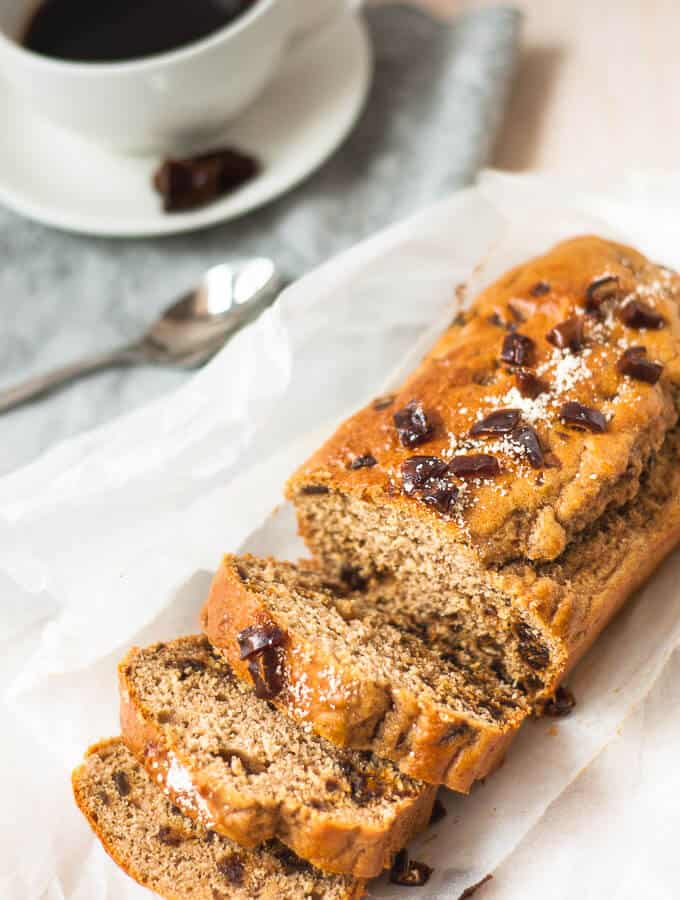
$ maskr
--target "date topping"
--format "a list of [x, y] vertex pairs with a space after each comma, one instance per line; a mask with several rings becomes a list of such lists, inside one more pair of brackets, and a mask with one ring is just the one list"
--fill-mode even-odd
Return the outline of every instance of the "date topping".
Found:
[[520, 419], [520, 410], [516, 409], [502, 409], [491, 413], [475, 423], [472, 427], [469, 432], [471, 436], [488, 435], [507, 434], [513, 431], [518, 424]]
[[434, 429], [425, 412], [420, 402], [413, 400], [405, 407], [394, 414], [394, 422], [402, 445], [408, 448], [412, 448], [429, 440]]
[[522, 369], [518, 369], [515, 374], [517, 388], [522, 397], [533, 399], [549, 390], [549, 384], [545, 381], [541, 379], [534, 373], [528, 370]]
[[517, 428], [511, 433], [510, 438], [512, 442], [523, 448], [530, 463], [533, 468], [541, 468], [544, 463], [544, 456], [538, 435], [532, 426], [524, 425]]
[[603, 303], [609, 300], [616, 299], [620, 293], [619, 280], [617, 276], [606, 275], [591, 282], [586, 291], [586, 310], [591, 313], [599, 311]]
[[556, 691], [554, 697], [545, 704], [544, 713], [546, 716], [560, 718], [570, 715], [574, 708], [576, 703], [573, 693], [567, 687], [559, 686]]
[[618, 315], [623, 324], [634, 329], [644, 329], [657, 330], [663, 328], [666, 323], [664, 318], [657, 311], [641, 301], [636, 299], [633, 299], [624, 304], [619, 310]]
[[503, 341], [500, 357], [503, 362], [513, 366], [523, 366], [530, 365], [533, 358], [535, 344], [532, 339], [516, 331], [507, 334]]
[[531, 296], [536, 297], [540, 297], [545, 295], [549, 293], [551, 289], [549, 284], [542, 280], [533, 285], [530, 291]]
[[607, 422], [605, 417], [600, 411], [583, 405], [575, 401], [570, 401], [563, 404], [559, 412], [560, 417], [564, 423], [572, 427], [597, 433], [605, 432], [607, 428]]
[[547, 333], [546, 338], [551, 344], [560, 349], [567, 349], [575, 353], [579, 352], [583, 346], [583, 316], [572, 316], [554, 327]]
[[645, 382], [649, 384], [656, 384], [660, 377], [663, 370], [663, 365], [646, 358], [647, 349], [639, 345], [626, 350], [619, 359], [617, 363], [617, 368], [620, 373], [631, 377], [636, 380]]
[[404, 492], [411, 494], [420, 489], [425, 488], [430, 479], [442, 477], [446, 473], [447, 466], [446, 462], [435, 456], [413, 456], [403, 462], [401, 469]]
[[355, 470], [363, 468], [369, 468], [377, 465], [377, 461], [372, 454], [366, 454], [355, 457], [349, 464], [348, 469]]
[[453, 457], [448, 464], [448, 472], [457, 477], [463, 478], [488, 477], [492, 477], [496, 475], [500, 472], [500, 465], [497, 458], [491, 455], [481, 454], [465, 455]]
[[395, 856], [394, 862], [390, 871], [390, 882], [401, 886], [418, 887], [425, 885], [431, 876], [433, 869], [424, 863], [409, 859], [407, 851], [403, 849]]
[[273, 624], [257, 624], [249, 627], [240, 632], [237, 636], [240, 652], [240, 660], [248, 659], [268, 648], [279, 647], [285, 643], [286, 633]]

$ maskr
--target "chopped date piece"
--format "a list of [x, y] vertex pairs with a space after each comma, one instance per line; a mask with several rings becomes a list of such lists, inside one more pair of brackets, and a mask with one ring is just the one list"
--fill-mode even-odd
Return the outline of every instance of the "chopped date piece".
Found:
[[616, 299], [620, 293], [619, 280], [617, 276], [606, 275], [591, 282], [586, 291], [586, 310], [589, 312], [597, 312], [603, 303], [609, 300]]
[[487, 317], [487, 321], [491, 324], [498, 327], [505, 327], [506, 324], [504, 320], [498, 312], [494, 312]]
[[190, 210], [207, 204], [240, 186], [254, 177], [260, 170], [259, 162], [253, 157], [229, 148], [183, 159], [167, 159], [155, 173], [153, 180], [154, 187], [163, 198], [164, 210], [170, 212]]
[[367, 467], [369, 468], [377, 465], [377, 461], [373, 455], [368, 454], [355, 457], [350, 463], [348, 469], [355, 470]]
[[421, 404], [416, 401], [412, 401], [405, 407], [394, 414], [394, 421], [401, 443], [409, 449], [427, 441], [431, 436], [434, 430]]
[[217, 868], [221, 875], [225, 877], [229, 883], [235, 886], [239, 886], [243, 885], [245, 872], [243, 860], [238, 854], [233, 853], [224, 857], [217, 862]]
[[666, 323], [664, 318], [657, 311], [641, 301], [634, 299], [624, 304], [619, 310], [618, 316], [626, 326], [636, 329], [646, 329], [657, 330], [663, 328]]
[[594, 433], [601, 433], [607, 431], [607, 421], [604, 415], [600, 411], [583, 405], [575, 401], [570, 401], [562, 405], [559, 415], [563, 422], [572, 427], [588, 430]]
[[538, 281], [530, 290], [530, 294], [534, 297], [538, 297], [543, 296], [549, 293], [551, 289], [549, 284], [544, 281]]
[[507, 334], [503, 341], [500, 357], [502, 361], [510, 365], [517, 366], [523, 366], [530, 365], [533, 357], [534, 349], [534, 343], [532, 339], [515, 331]]
[[175, 847], [180, 846], [184, 839], [184, 835], [179, 831], [169, 826], [161, 826], [158, 831], [156, 837], [160, 842], [166, 845]]
[[493, 878], [493, 877], [490, 873], [478, 882], [465, 889], [459, 897], [458, 900], [468, 900], [485, 884]]
[[361, 591], [365, 589], [368, 583], [367, 579], [362, 576], [358, 568], [347, 564], [342, 567], [340, 574], [340, 579], [352, 590]]
[[374, 410], [381, 411], [390, 407], [394, 402], [397, 397], [393, 394], [388, 394], [377, 398], [374, 400], [372, 405]]
[[408, 494], [425, 487], [429, 479], [443, 476], [447, 468], [447, 463], [436, 456], [422, 456], [413, 456], [404, 461], [401, 467], [403, 486], [404, 491]]
[[406, 850], [402, 849], [396, 854], [390, 873], [390, 882], [401, 886], [414, 887], [419, 887], [425, 885], [431, 876], [433, 869], [422, 862], [411, 860], [410, 861]]
[[557, 688], [553, 698], [546, 703], [544, 707], [544, 715], [551, 717], [561, 718], [570, 715], [574, 708], [576, 703], [573, 693], [567, 687], [561, 686]]
[[276, 697], [281, 691], [283, 687], [283, 677], [280, 664], [279, 654], [276, 648], [270, 646], [248, 660], [248, 669], [252, 678], [256, 697], [260, 699], [270, 700]]
[[125, 797], [130, 794], [131, 788], [127, 774], [122, 769], [114, 772], [112, 777], [118, 793], [120, 797]]
[[328, 487], [324, 485], [306, 485], [302, 487], [301, 492], [304, 495], [322, 495], [330, 493], [330, 491]]
[[617, 363], [617, 368], [620, 373], [650, 384], [656, 384], [660, 377], [663, 370], [663, 365], [654, 361], [646, 359], [646, 348], [637, 346], [627, 349], [621, 356]]
[[486, 454], [475, 454], [452, 457], [448, 465], [448, 472], [454, 476], [463, 478], [470, 477], [491, 477], [497, 475], [500, 471], [500, 466], [496, 457]]
[[583, 346], [583, 316], [572, 316], [554, 327], [547, 333], [546, 338], [551, 344], [560, 349], [567, 349], [575, 353], [581, 350]]
[[549, 384], [545, 381], [541, 379], [534, 373], [528, 370], [522, 369], [518, 369], [515, 374], [518, 391], [524, 398], [534, 399], [549, 390]]
[[247, 627], [237, 635], [241, 660], [247, 659], [268, 648], [282, 646], [286, 639], [286, 634], [276, 626], [269, 624], [260, 624]]
[[516, 409], [501, 409], [493, 412], [475, 423], [472, 427], [469, 432], [471, 436], [505, 434], [512, 432], [518, 424], [520, 419], [520, 410]]
[[524, 449], [531, 465], [534, 468], [541, 468], [544, 463], [544, 456], [538, 435], [533, 427], [526, 425], [516, 428], [510, 435], [511, 441]]
[[431, 479], [427, 486], [420, 495], [420, 499], [425, 503], [433, 507], [442, 514], [447, 514], [451, 512], [455, 505], [459, 492], [457, 487], [444, 479]]

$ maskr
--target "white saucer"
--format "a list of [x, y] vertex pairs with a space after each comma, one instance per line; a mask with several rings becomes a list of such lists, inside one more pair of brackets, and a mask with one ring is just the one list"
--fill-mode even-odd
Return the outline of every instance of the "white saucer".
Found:
[[175, 233], [204, 227], [239, 216], [263, 204], [295, 185], [322, 163], [347, 135], [362, 109], [371, 80], [372, 58], [368, 35], [360, 20], [349, 13], [317, 36], [293, 46], [276, 79], [248, 111], [231, 124], [214, 144], [231, 144], [253, 152], [263, 161], [262, 175], [220, 201], [191, 213], [163, 214], [159, 198], [149, 185], [159, 158], [119, 156], [60, 129], [35, 115], [0, 84], [0, 119], [4, 136], [0, 144], [0, 201], [16, 211], [50, 226], [95, 235], [120, 236], [149, 236]]

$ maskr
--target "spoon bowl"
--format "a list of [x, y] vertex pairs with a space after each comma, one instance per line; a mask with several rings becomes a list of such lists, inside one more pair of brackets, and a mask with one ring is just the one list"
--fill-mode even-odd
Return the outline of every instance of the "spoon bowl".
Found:
[[214, 266], [206, 272], [195, 289], [185, 294], [163, 312], [140, 339], [125, 347], [103, 353], [34, 378], [0, 393], [0, 413], [37, 398], [83, 376], [108, 368], [143, 364], [168, 365], [186, 368], [194, 368], [206, 362], [221, 349], [227, 337], [254, 318], [274, 301], [285, 285], [272, 259], [257, 257]]

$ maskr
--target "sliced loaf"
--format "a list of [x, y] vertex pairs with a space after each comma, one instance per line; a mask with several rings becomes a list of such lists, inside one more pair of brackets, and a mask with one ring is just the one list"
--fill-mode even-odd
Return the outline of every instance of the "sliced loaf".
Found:
[[213, 651], [205, 637], [195, 636], [130, 651], [119, 667], [122, 733], [126, 743], [180, 810], [250, 849], [271, 838], [278, 838], [298, 854], [324, 871], [372, 878], [390, 865], [393, 857], [428, 822], [437, 789], [403, 775], [394, 764], [358, 751], [341, 750], [260, 699], [235, 678], [223, 658]]
[[372, 608], [328, 581], [313, 569], [270, 560], [227, 555], [215, 576], [201, 619], [204, 632], [239, 677], [298, 721], [310, 721], [317, 732], [340, 746], [364, 749], [397, 762], [402, 772], [431, 783], [443, 783], [455, 790], [467, 791], [474, 780], [488, 774], [500, 760], [526, 713], [523, 695], [511, 685], [506, 685], [491, 671], [473, 671], [448, 662], [415, 637], [392, 626]]
[[347, 877], [325, 876], [295, 856], [284, 845], [274, 842], [256, 851], [244, 850], [226, 838], [205, 829], [184, 815], [151, 781], [143, 768], [126, 748], [121, 739], [116, 738], [96, 744], [87, 753], [84, 763], [73, 772], [73, 788], [76, 802], [109, 855], [129, 876], [167, 900], [335, 900], [353, 900], [364, 895], [363, 883]]

